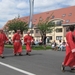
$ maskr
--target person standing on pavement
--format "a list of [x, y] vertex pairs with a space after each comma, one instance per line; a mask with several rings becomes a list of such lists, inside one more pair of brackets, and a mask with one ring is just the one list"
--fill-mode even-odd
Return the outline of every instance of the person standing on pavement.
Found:
[[14, 55], [15, 57], [18, 53], [20, 55], [18, 56], [22, 56], [21, 52], [22, 54], [22, 46], [21, 39], [21, 35], [19, 34], [21, 34], [20, 30], [16, 30], [18, 31], [13, 35], [13, 40], [12, 38], [14, 49]]
[[45, 49], [46, 47], [46, 37], [47, 39], [46, 34], [44, 34], [43, 38], [43, 42]]
[[24, 36], [24, 42], [26, 46], [26, 55], [30, 55], [30, 54], [32, 47], [31, 47], [33, 40], [32, 36], [30, 34], [30, 30], [29, 32], [28, 30], [27, 35]]
[[4, 50], [4, 44], [8, 42], [8, 38], [7, 37], [3, 31], [4, 30], [0, 29], [0, 57], [3, 58], [4, 58], [3, 54]]
[[66, 54], [63, 64], [62, 62], [61, 70], [64, 71], [65, 71], [65, 67], [68, 66], [71, 68], [71, 71], [75, 71], [75, 33], [74, 26], [70, 25], [72, 26], [69, 26], [69, 30], [71, 31], [67, 32], [66, 37]]

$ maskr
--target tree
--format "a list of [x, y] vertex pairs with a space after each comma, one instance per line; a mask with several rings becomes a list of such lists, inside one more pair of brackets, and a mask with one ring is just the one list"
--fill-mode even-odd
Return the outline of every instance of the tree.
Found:
[[54, 30], [55, 25], [53, 21], [50, 21], [50, 17], [47, 17], [45, 21], [41, 19], [42, 20], [39, 20], [37, 27], [39, 29], [41, 36], [42, 40], [44, 38], [44, 34], [46, 37], [46, 33], [51, 32], [52, 32], [53, 28]]
[[27, 31], [28, 30], [28, 26], [27, 22], [24, 22], [19, 19], [14, 19], [10, 21], [9, 22], [7, 25], [9, 31], [12, 30], [14, 30], [16, 33], [17, 30], [21, 30], [21, 35], [25, 29]]

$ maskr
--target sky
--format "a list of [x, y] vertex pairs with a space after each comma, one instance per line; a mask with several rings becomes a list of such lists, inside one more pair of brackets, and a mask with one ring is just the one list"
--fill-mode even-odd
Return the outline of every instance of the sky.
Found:
[[[29, 0], [0, 0], [0, 28], [1, 28], [6, 24], [8, 20], [11, 20], [18, 17], [18, 16], [22, 17], [27, 16], [29, 16], [30, 12], [29, 10], [30, 8], [29, 4]], [[36, 14], [44, 12], [58, 9], [67, 7], [71, 6], [75, 6], [75, 0], [34, 0], [34, 12], [33, 10], [34, 14]]]

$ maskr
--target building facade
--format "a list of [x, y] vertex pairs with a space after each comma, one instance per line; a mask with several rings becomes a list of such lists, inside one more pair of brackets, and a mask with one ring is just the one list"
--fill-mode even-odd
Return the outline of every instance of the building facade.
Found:
[[[70, 6], [70, 7], [58, 9], [57, 10], [53, 10], [41, 13], [37, 14], [34, 14], [33, 17], [33, 26], [31, 30], [31, 35], [36, 39], [34, 40], [38, 40], [38, 42], [41, 38], [40, 33], [36, 26], [38, 25], [39, 20], [44, 20], [49, 17], [51, 22], [52, 19], [55, 24], [56, 25], [54, 29], [51, 33], [48, 33], [46, 34], [47, 38], [47, 42], [51, 42], [55, 40], [57, 41], [55, 42], [59, 42], [59, 40], [66, 40], [65, 37], [66, 33], [68, 30], [68, 26], [71, 25], [75, 25], [75, 9], [74, 11], [75, 7], [75, 6]], [[19, 18], [21, 21], [27, 21], [28, 23], [29, 19], [29, 16], [27, 16]], [[9, 39], [12, 39], [12, 37], [14, 33], [13, 31], [9, 31], [8, 34]], [[23, 38], [25, 34], [26, 36], [26, 31], [23, 32]], [[4, 28], [6, 26], [5, 24]]]

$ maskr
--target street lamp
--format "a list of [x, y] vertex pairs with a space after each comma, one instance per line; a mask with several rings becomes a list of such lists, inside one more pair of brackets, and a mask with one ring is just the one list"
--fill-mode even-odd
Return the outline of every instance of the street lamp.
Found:
[[32, 24], [33, 16], [33, 11], [34, 7], [33, 9], [34, 5], [34, 0], [29, 0], [30, 8], [30, 13], [29, 24], [29, 28], [31, 29], [32, 28]]

